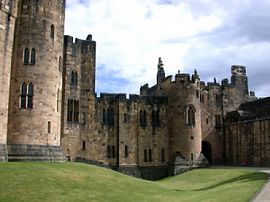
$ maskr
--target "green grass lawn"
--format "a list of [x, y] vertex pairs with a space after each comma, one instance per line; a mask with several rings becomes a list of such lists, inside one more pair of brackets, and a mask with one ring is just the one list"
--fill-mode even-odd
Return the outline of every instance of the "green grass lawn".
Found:
[[146, 201], [164, 201], [168, 202], [177, 201], [208, 201], [219, 202], [224, 201], [228, 202], [237, 201], [249, 201], [256, 192], [267, 181], [267, 175], [263, 173], [259, 173], [250, 170], [234, 169], [198, 169], [176, 176], [153, 182], [134, 178], [106, 169], [89, 165], [74, 163], [0, 163], [0, 201], [50, 201], [54, 202], [59, 201], [121, 201], [128, 202], [133, 201], [137, 202]]

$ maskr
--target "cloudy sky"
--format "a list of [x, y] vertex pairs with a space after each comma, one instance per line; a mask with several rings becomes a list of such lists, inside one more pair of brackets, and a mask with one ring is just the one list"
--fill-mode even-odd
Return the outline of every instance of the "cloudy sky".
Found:
[[96, 92], [111, 92], [138, 93], [140, 86], [146, 83], [153, 85], [156, 80], [156, 76], [158, 57], [162, 57], [165, 68], [166, 75], [174, 75], [179, 70], [186, 73], [192, 73], [195, 67], [198, 71], [202, 81], [213, 81], [214, 76], [219, 81], [230, 76], [230, 68], [233, 64], [246, 65], [248, 74], [250, 90], [255, 90], [258, 97], [270, 96], [270, 0], [147, 0], [67, 0], [65, 34], [71, 35], [75, 37], [85, 39], [88, 34], [92, 34], [94, 39], [97, 43], [97, 71]]

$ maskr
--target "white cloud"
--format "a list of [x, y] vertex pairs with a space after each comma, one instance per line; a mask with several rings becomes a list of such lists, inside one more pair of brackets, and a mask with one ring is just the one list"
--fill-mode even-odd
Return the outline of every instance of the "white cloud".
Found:
[[[195, 67], [201, 74], [202, 79], [216, 76], [229, 77], [228, 73], [231, 65], [238, 62], [252, 64], [252, 49], [246, 49], [247, 43], [252, 44], [252, 38], [260, 39], [265, 36], [259, 33], [248, 34], [244, 30], [249, 30], [252, 26], [256, 27], [257, 18], [270, 20], [268, 15], [264, 16], [250, 14], [253, 7], [260, 11], [269, 9], [270, 5], [266, 3], [261, 6], [256, 6], [256, 2], [249, 0], [244, 1], [234, 0], [227, 1], [203, 0], [137, 0], [67, 0], [66, 33], [79, 38], [85, 38], [90, 32], [97, 43], [97, 91], [121, 92], [138, 93], [140, 85], [147, 82], [154, 84], [156, 76], [156, 68], [158, 57], [162, 56], [167, 74], [174, 74], [179, 69], [192, 72]], [[255, 25], [243, 22], [245, 14]], [[260, 44], [257, 43], [256, 48], [260, 49]], [[263, 61], [270, 63], [269, 59]], [[102, 66], [102, 71], [98, 68]]]

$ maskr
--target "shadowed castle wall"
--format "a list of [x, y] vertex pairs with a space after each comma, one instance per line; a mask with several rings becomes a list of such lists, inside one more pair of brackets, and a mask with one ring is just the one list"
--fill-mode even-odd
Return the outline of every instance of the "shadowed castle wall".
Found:
[[247, 83], [246, 68], [243, 66], [239, 66], [235, 65], [231, 67], [232, 74], [232, 78], [230, 84], [228, 79], [223, 79], [221, 83], [216, 82], [216, 78], [213, 82], [208, 82], [206, 86], [204, 82], [201, 82], [201, 93], [200, 97], [201, 103], [201, 112], [202, 116], [201, 120], [202, 124], [202, 139], [204, 144], [208, 144], [210, 150], [211, 156], [212, 157], [208, 156], [212, 164], [224, 164], [224, 140], [225, 142], [224, 135], [223, 120], [226, 116], [228, 112], [236, 110], [239, 106], [242, 103], [254, 100], [256, 98], [253, 93], [249, 94], [247, 87]]
[[250, 102], [244, 103], [239, 106], [235, 111], [229, 112], [225, 120], [225, 152], [226, 150], [225, 156], [226, 164], [235, 165], [240, 165], [247, 166], [245, 165], [256, 166], [270, 166], [270, 139], [269, 135], [270, 125], [270, 115], [269, 111], [270, 107], [270, 97], [267, 97]]
[[247, 166], [245, 165], [258, 166], [270, 166], [270, 140], [269, 136], [270, 128], [270, 122], [269, 118], [265, 119], [259, 120], [254, 120], [246, 122], [240, 122], [226, 125], [225, 129], [226, 135], [226, 163], [232, 165], [240, 165]]

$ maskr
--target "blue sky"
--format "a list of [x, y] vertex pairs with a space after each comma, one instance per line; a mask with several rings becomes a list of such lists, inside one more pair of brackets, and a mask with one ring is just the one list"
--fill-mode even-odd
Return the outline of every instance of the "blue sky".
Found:
[[257, 1], [251, 0], [149, 0], [67, 0], [65, 34], [84, 39], [89, 33], [93, 35], [93, 39], [97, 42], [97, 73], [96, 92], [111, 92], [138, 93], [140, 86], [146, 83], [155, 84], [158, 58], [162, 57], [165, 68], [166, 75], [174, 75], [178, 71], [190, 73], [196, 68], [200, 75], [202, 81], [212, 81], [215, 76], [218, 82], [224, 78], [230, 78], [230, 67], [235, 64], [246, 65], [249, 78], [250, 90], [255, 90], [259, 97], [270, 96], [270, 82], [269, 78], [270, 74], [270, 11], [270, 0], [264, 0]]

